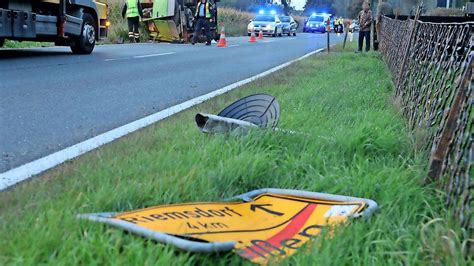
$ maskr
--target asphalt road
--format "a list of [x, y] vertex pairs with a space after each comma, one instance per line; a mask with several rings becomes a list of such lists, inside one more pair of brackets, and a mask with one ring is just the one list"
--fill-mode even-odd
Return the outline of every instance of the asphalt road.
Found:
[[[300, 34], [295, 37], [267, 38], [257, 43], [248, 43], [248, 37], [228, 38], [230, 48], [207, 47], [203, 45], [155, 44], [111, 45], [97, 46], [92, 55], [72, 55], [68, 48], [61, 47], [17, 50], [0, 49], [0, 173], [4, 172], [146, 116], [169, 107], [247, 78], [320, 48], [324, 48], [326, 44], [326, 34]], [[331, 35], [331, 44], [342, 42], [343, 36]]]

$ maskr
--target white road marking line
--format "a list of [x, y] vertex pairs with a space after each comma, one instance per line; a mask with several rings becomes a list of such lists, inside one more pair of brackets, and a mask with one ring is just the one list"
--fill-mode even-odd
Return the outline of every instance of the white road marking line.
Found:
[[209, 93], [168, 108], [125, 125], [119, 127], [54, 153], [0, 174], [0, 191], [1, 191], [61, 164], [102, 146], [131, 133], [155, 123], [215, 97], [223, 94], [255, 80], [259, 79], [284, 68], [294, 63], [324, 50], [324, 47], [306, 54], [303, 56], [275, 67], [251, 77], [234, 83]]
[[109, 61], [125, 60], [136, 59], [151, 57], [161, 56], [166, 55], [175, 54], [175, 52], [165, 52], [167, 53], [152, 54], [144, 55], [129, 57], [117, 58], [105, 59], [104, 61], [108, 62]]
[[295, 37], [291, 37], [286, 39], [291, 40], [297, 39]]
[[235, 47], [241, 46], [239, 45], [229, 45], [228, 48]]
[[109, 61], [125, 60], [130, 59], [131, 58], [112, 58], [110, 59], [105, 59], [104, 61], [108, 62]]
[[133, 58], [144, 58], [153, 57], [167, 55], [175, 54], [175, 52], [168, 52], [166, 53], [153, 54], [145, 55], [137, 56], [133, 56]]
[[96, 44], [96, 47], [100, 47], [113, 46], [129, 46], [146, 45], [152, 45], [156, 43], [145, 42], [141, 42], [139, 43], [122, 43], [106, 44]]
[[274, 40], [268, 40], [264, 41], [260, 41], [263, 43], [270, 43], [276, 41]]

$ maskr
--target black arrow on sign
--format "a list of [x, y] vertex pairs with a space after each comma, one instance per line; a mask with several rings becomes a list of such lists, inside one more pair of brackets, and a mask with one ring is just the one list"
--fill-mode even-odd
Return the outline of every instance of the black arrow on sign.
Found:
[[255, 212], [255, 211], [257, 208], [267, 212], [274, 215], [279, 216], [285, 215], [283, 214], [285, 213], [276, 212], [264, 207], [265, 206], [272, 206], [272, 204], [251, 204], [250, 207], [251, 210]]

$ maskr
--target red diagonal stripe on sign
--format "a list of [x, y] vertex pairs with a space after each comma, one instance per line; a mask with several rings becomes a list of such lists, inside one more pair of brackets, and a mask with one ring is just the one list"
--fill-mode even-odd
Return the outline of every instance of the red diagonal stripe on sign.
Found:
[[[273, 236], [264, 241], [269, 243], [273, 246], [277, 248], [281, 247], [281, 241], [285, 239], [293, 238], [301, 230], [308, 220], [316, 208], [317, 204], [308, 204], [298, 215], [294, 217], [288, 225], [282, 230]], [[240, 255], [248, 259], [252, 259], [258, 256], [254, 251], [259, 251], [259, 246], [253, 245], [244, 249], [243, 252], [239, 252]]]

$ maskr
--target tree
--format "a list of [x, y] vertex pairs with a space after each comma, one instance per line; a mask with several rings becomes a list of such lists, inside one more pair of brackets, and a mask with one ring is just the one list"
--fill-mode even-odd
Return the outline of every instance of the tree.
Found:
[[291, 0], [281, 0], [281, 2], [284, 8], [284, 11], [285, 15], [289, 15], [290, 12], [290, 8]]
[[353, 0], [333, 0], [332, 8], [334, 11], [335, 15], [345, 17], [345, 18], [350, 17], [349, 14], [349, 8], [352, 1]]
[[251, 0], [224, 0], [219, 3], [219, 6], [231, 7], [236, 9], [243, 10], [248, 10], [254, 6], [259, 1]]
[[362, 10], [362, 3], [365, 1], [363, 0], [352, 0], [350, 4], [347, 8], [347, 13], [349, 18], [353, 18], [353, 19], [357, 17], [358, 13]]
[[313, 13], [314, 12], [322, 12], [333, 13], [333, 1], [331, 0], [307, 0], [304, 8], [306, 13], [309, 14]]

